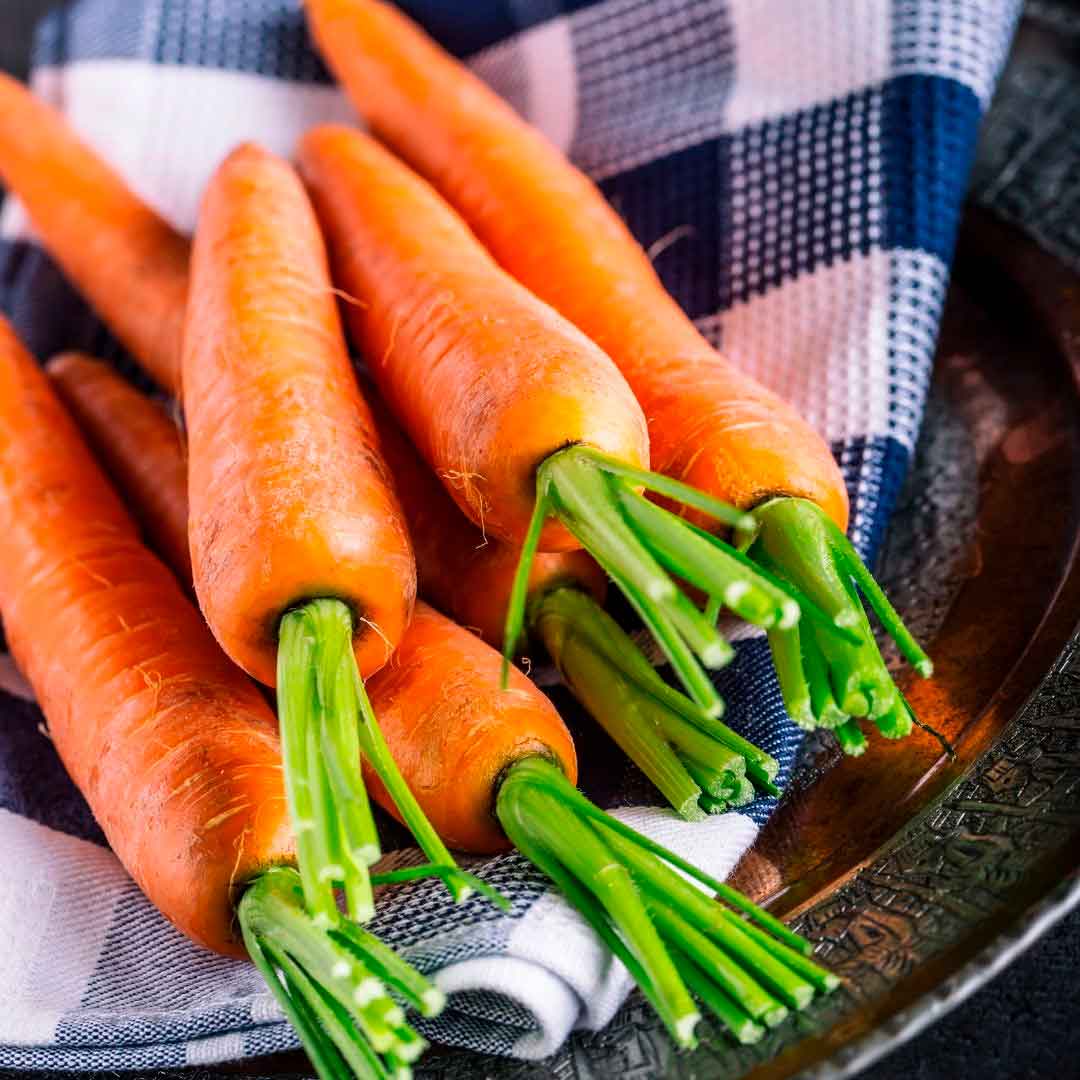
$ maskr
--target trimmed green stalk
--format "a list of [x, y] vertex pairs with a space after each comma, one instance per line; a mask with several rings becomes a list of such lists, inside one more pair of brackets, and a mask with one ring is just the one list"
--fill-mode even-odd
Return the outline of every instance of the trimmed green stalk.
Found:
[[770, 500], [753, 511], [759, 527], [747, 553], [767, 573], [789, 583], [847, 634], [845, 638], [816, 623], [811, 628], [807, 619], [796, 633], [769, 634], [781, 689], [789, 712], [800, 726], [833, 728], [844, 753], [861, 754], [867, 745], [858, 720], [868, 718], [886, 738], [902, 738], [912, 730], [912, 717], [879, 652], [864, 606], [864, 600], [919, 674], [928, 678], [933, 666], [846, 537], [819, 507], [805, 499], [783, 497]]
[[528, 606], [529, 628], [541, 639], [572, 692], [682, 816], [700, 821], [710, 811], [700, 804], [704, 792], [716, 797], [730, 788], [733, 796], [741, 790], [741, 779], [748, 774], [767, 792], [776, 792], [770, 780], [776, 775], [777, 762], [664, 682], [623, 629], [588, 594], [571, 586], [558, 586], [532, 599]]
[[[692, 1047], [699, 1013], [692, 996], [704, 1002], [739, 1038], [750, 1041], [759, 1036], [757, 1019], [773, 1024], [784, 1015], [785, 1002], [802, 1009], [818, 986], [830, 986], [830, 977], [805, 958], [809, 945], [744, 897], [596, 807], [572, 786], [555, 764], [545, 758], [529, 757], [514, 762], [505, 772], [497, 794], [496, 813], [506, 833], [524, 856], [548, 875], [631, 974], [660, 1015], [678, 1046]], [[688, 872], [758, 924], [751, 935], [740, 929], [752, 925], [687, 882], [678, 871]], [[816, 973], [812, 982], [805, 977], [811, 969]]]
[[[578, 539], [625, 594], [666, 655], [681, 685], [701, 709], [715, 717], [722, 707], [705, 669], [715, 669], [730, 661], [733, 652], [715, 628], [721, 605], [759, 626], [792, 625], [798, 620], [802, 597], [788, 583], [776, 584], [731, 546], [703, 536], [698, 528], [650, 501], [639, 489], [659, 494], [712, 516], [720, 524], [734, 527], [737, 535], [754, 528], [754, 518], [675, 480], [627, 466], [589, 447], [577, 444], [552, 455], [538, 467], [536, 506], [525, 540], [507, 614], [504, 645], [507, 666], [520, 642], [524, 625], [528, 577], [544, 522], [554, 516]], [[699, 611], [676, 583], [677, 578], [689, 582], [706, 593], [706, 612]]]
[[320, 927], [336, 926], [340, 921], [334, 888], [343, 886], [349, 917], [363, 923], [374, 911], [369, 868], [379, 858], [380, 848], [370, 805], [360, 769], [363, 756], [377, 773], [431, 864], [423, 873], [442, 878], [455, 900], [462, 901], [475, 890], [476, 879], [460, 870], [422, 811], [397, 768], [380, 731], [358, 671], [352, 646], [353, 626], [350, 609], [339, 600], [319, 598], [287, 613], [280, 622], [278, 654], [278, 709], [282, 740], [286, 795], [297, 841], [298, 867], [308, 908]]
[[445, 1001], [438, 990], [377, 938], [344, 920], [337, 929], [321, 925], [307, 910], [304, 886], [299, 872], [287, 867], [275, 867], [259, 873], [246, 887], [238, 903], [237, 915], [246, 948], [302, 1041], [321, 1080], [356, 1077], [365, 1080], [409, 1077], [408, 1063], [416, 1059], [426, 1044], [407, 1022], [403, 1010], [388, 994], [389, 986], [425, 1015], [436, 1015]]

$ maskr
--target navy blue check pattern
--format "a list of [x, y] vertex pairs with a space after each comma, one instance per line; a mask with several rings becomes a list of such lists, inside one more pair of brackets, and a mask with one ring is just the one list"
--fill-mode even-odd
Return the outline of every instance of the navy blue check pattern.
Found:
[[[853, 507], [852, 537], [866, 558], [874, 560], [918, 433], [961, 205], [979, 125], [1012, 35], [1018, 0], [574, 0], [405, 0], [401, 5], [490, 82], [594, 177], [651, 255], [666, 285], [709, 338], [798, 405], [830, 442], [846, 476]], [[251, 967], [198, 952], [154, 914], [105, 849], [102, 834], [39, 730], [41, 715], [6, 668], [0, 671], [0, 835], [40, 883], [41, 905], [0, 901], [0, 933], [14, 942], [7, 986], [15, 1011], [0, 1021], [0, 1067], [98, 1069], [198, 1064], [266, 1053], [296, 1044]], [[197, 190], [230, 143], [252, 136], [287, 154], [302, 123], [348, 116], [347, 107], [308, 42], [299, 0], [78, 0], [41, 24], [35, 56], [35, 84], [177, 226], [189, 229]], [[423, 883], [385, 905], [374, 928], [426, 970], [455, 978], [451, 1009], [427, 1033], [453, 1045], [532, 1058], [551, 1052], [575, 1026], [596, 1026], [612, 1013], [625, 988], [595, 948], [580, 960], [594, 969], [580, 983], [544, 950], [543, 935], [571, 934], [539, 878], [514, 855], [477, 868], [513, 900], [509, 917], [480, 907], [449, 908], [436, 886]], [[109, 358], [135, 381], [146, 382], [38, 246], [16, 207], [8, 205], [0, 228], [0, 305], [39, 357], [74, 347]], [[735, 662], [719, 676], [731, 722], [791, 766], [800, 738], [784, 712], [763, 639], [740, 641]], [[576, 734], [588, 791], [606, 807], [655, 805], [656, 793], [555, 686], [551, 691]], [[763, 798], [714, 835], [729, 868], [775, 805]], [[660, 814], [654, 824], [665, 839], [701, 850], [713, 833], [688, 839]]]

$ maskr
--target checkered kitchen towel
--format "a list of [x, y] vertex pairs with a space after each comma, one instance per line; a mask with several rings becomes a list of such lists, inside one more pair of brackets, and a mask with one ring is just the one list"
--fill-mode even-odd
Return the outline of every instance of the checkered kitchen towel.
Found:
[[[1005, 0], [407, 0], [408, 9], [593, 175], [653, 256], [664, 281], [707, 335], [798, 406], [831, 441], [851, 487], [854, 539], [868, 558], [878, 545], [917, 436], [963, 191], [979, 122], [1009, 43], [1018, 5]], [[0, 682], [0, 847], [5, 857], [0, 889], [0, 1067], [146, 1068], [253, 1056], [296, 1044], [252, 967], [197, 951], [158, 916], [127, 879], [42, 735], [39, 714], [8, 663]], [[79, 0], [45, 21], [38, 36], [34, 83], [173, 223], [190, 229], [202, 184], [233, 143], [251, 137], [286, 155], [309, 125], [353, 115], [308, 45], [298, 0]], [[509, 916], [476, 901], [454, 910], [431, 883], [397, 893], [382, 909], [375, 929], [451, 991], [451, 1009], [426, 1031], [446, 1043], [535, 1059], [551, 1053], [575, 1027], [597, 1027], [609, 1020], [629, 985], [576, 918], [517, 857], [503, 857], [481, 871], [514, 900]], [[76, 346], [127, 363], [38, 247], [13, 204], [5, 209], [0, 256], [0, 301], [39, 357]], [[605, 806], [634, 804], [627, 817], [723, 875], [752, 840], [771, 802], [693, 826], [675, 821], [641, 779], [588, 723], [578, 723], [585, 776]], [[785, 718], [762, 639], [744, 641], [722, 682], [734, 722], [790, 765], [799, 735]]]

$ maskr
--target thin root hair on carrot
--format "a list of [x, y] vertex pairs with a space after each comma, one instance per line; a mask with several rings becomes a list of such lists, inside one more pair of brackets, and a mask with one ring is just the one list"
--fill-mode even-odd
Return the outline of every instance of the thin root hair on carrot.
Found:
[[[823, 728], [833, 730], [844, 753], [858, 756], [868, 747], [860, 722], [868, 718], [885, 738], [905, 738], [919, 722], [889, 673], [873, 635], [864, 604], [872, 610], [905, 659], [924, 677], [932, 675], [932, 664], [846, 536], [819, 506], [805, 499], [778, 496], [755, 509], [756, 530], [746, 544], [748, 557], [774, 580], [783, 580], [810, 598], [816, 612], [828, 616], [804, 620], [798, 627], [771, 627], [768, 636], [782, 695], [792, 720], [808, 730]], [[951, 747], [938, 733], [932, 731], [949, 754]]]
[[828, 993], [839, 987], [839, 979], [810, 959], [811, 945], [738, 893], [595, 806], [549, 760], [528, 756], [507, 770], [497, 795], [497, 813], [500, 823], [523, 855], [546, 874], [629, 971], [680, 1048], [694, 1047], [701, 1002], [737, 1042], [754, 1042], [793, 1011], [805, 1010], [817, 993]]

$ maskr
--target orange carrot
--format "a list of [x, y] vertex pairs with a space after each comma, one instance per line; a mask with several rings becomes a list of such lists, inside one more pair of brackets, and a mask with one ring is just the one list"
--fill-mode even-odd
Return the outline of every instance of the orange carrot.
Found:
[[125, 346], [138, 358], [152, 378], [165, 389], [177, 389], [189, 243], [134, 194], [107, 164], [72, 131], [66, 120], [14, 79], [0, 73], [0, 180], [20, 199], [44, 245]]
[[358, 768], [361, 751], [377, 771], [456, 898], [472, 891], [400, 776], [381, 734], [360, 680], [386, 663], [408, 625], [415, 594], [415, 568], [407, 531], [378, 451], [374, 428], [348, 359], [317, 222], [299, 180], [288, 164], [253, 144], [235, 149], [212, 177], [202, 201], [193, 252], [183, 356], [183, 402], [188, 435], [189, 536], [196, 596], [212, 630], [228, 656], [255, 677], [277, 688], [289, 801], [298, 837], [299, 868], [310, 910], [332, 924], [338, 919], [332, 883], [343, 883], [351, 916], [363, 922], [374, 910], [367, 867], [379, 857], [378, 840]]
[[519, 637], [530, 561], [536, 549], [562, 550], [576, 542], [585, 547], [630, 598], [701, 705], [716, 714], [722, 705], [700, 664], [719, 667], [732, 655], [716, 629], [674, 584], [673, 572], [762, 625], [795, 623], [799, 603], [749, 569], [736, 553], [722, 554], [684, 522], [647, 501], [637, 490], [640, 485], [662, 490], [730, 523], [746, 523], [744, 514], [645, 470], [645, 423], [624, 382], [606, 356], [556, 314], [499, 269], [452, 210], [428, 186], [364, 134], [337, 126], [310, 131], [301, 142], [298, 160], [329, 242], [337, 282], [350, 297], [345, 314], [384, 399], [460, 507], [487, 533], [523, 547], [504, 639], [510, 649]]
[[114, 851], [152, 901], [189, 937], [219, 952], [244, 954], [232, 927], [231, 888], [268, 866], [293, 860], [280, 767], [280, 749], [273, 715], [258, 692], [225, 658], [168, 571], [141, 545], [134, 525], [90, 457], [39, 368], [0, 319], [0, 505], [6, 525], [0, 536], [0, 609], [13, 654], [34, 689], [49, 724], [50, 735], [69, 773], [87, 798]]
[[711, 347], [663, 287], [644, 251], [593, 183], [481, 81], [442, 50], [400, 12], [379, 0], [304, 0], [312, 31], [321, 51], [376, 135], [426, 178], [453, 204], [502, 266], [592, 338], [619, 366], [648, 418], [652, 469], [755, 514], [760, 537], [750, 552], [762, 569], [775, 574], [846, 632], [773, 626], [769, 636], [788, 711], [802, 725], [837, 727], [843, 748], [857, 754], [866, 746], [857, 718], [870, 716], [885, 735], [898, 738], [912, 730], [911, 713], [882, 662], [853, 583], [857, 584], [906, 657], [926, 676], [933, 668], [841, 531], [848, 523], [848, 501], [843, 478], [826, 444], [790, 406]]
[[315, 597], [336, 597], [353, 612], [357, 659], [362, 676], [377, 670], [389, 657], [409, 620], [415, 592], [415, 568], [406, 529], [379, 456], [370, 414], [360, 394], [346, 351], [317, 224], [298, 180], [286, 163], [252, 145], [234, 151], [212, 179], [203, 202], [195, 244], [184, 354], [183, 402], [189, 442], [190, 539], [195, 585], [205, 616], [226, 653], [259, 680], [274, 686], [278, 625], [284, 612]]
[[124, 497], [151, 544], [187, 588], [193, 586], [188, 542], [187, 463], [182, 433], [164, 407], [146, 397], [104, 363], [74, 352], [55, 356], [46, 367], [54, 387]]
[[[392, 662], [369, 681], [369, 690], [381, 727], [423, 809], [448, 844], [457, 850], [485, 854], [504, 850], [510, 845], [494, 814], [495, 798], [505, 771], [521, 758], [538, 755], [553, 761], [572, 784], [577, 778], [576, 752], [569, 733], [549, 700], [518, 670], [512, 671], [509, 691], [498, 689], [499, 653], [426, 604], [419, 604], [409, 629]], [[373, 796], [390, 812], [400, 817], [377, 777], [369, 776]]]

